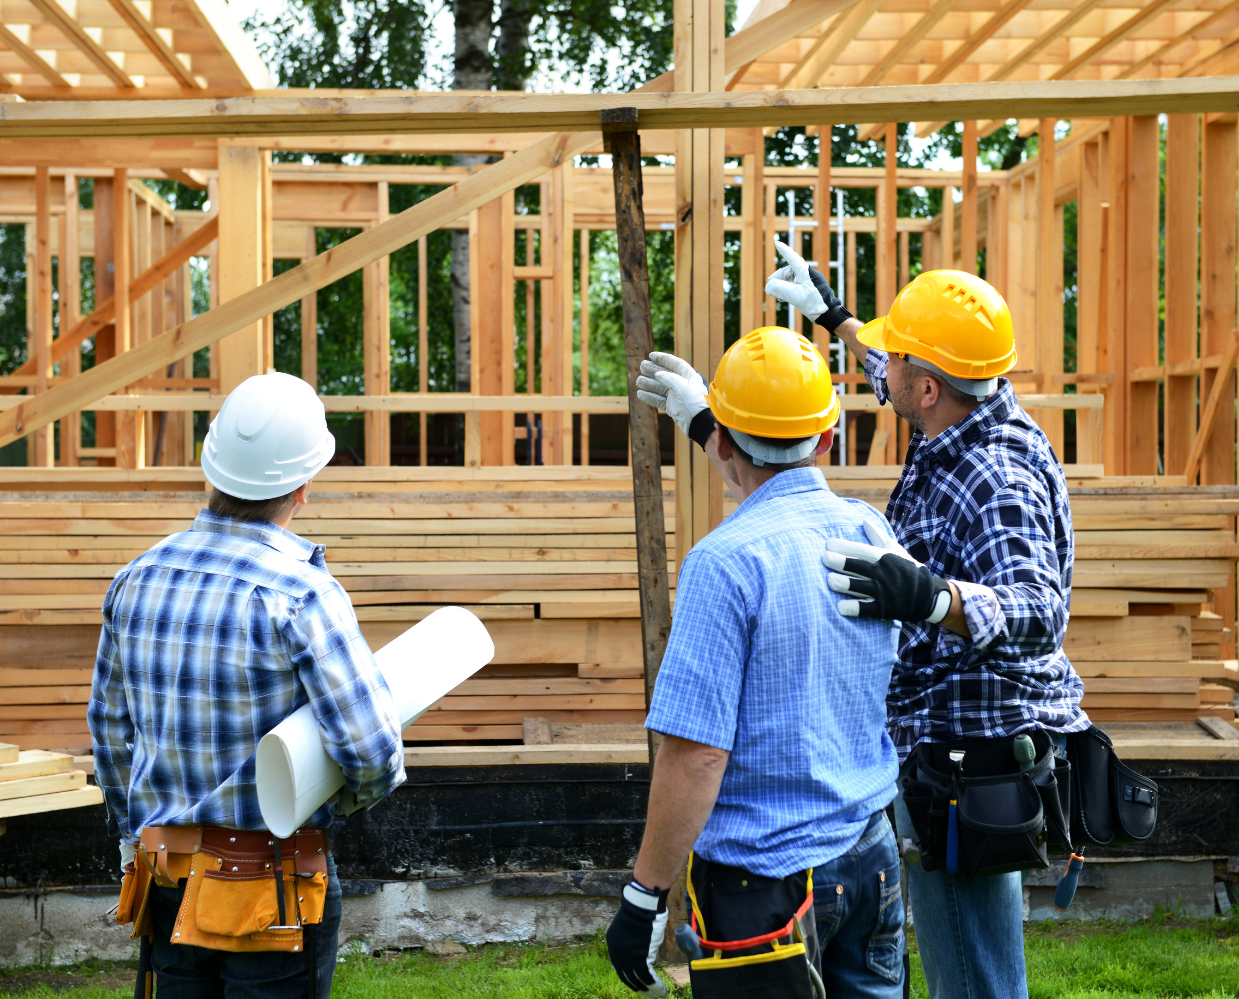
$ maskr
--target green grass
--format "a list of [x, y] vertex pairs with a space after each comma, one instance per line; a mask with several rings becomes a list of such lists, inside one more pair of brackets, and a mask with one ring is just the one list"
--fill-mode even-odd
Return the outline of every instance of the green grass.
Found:
[[[1166, 914], [1137, 923], [1043, 923], [1025, 928], [1030, 999], [1151, 999], [1155, 997], [1239, 997], [1239, 915], [1228, 919], [1184, 920]], [[633, 994], [618, 982], [608, 963], [602, 934], [567, 945], [489, 945], [457, 958], [436, 958], [421, 952], [389, 953], [376, 958], [355, 946], [342, 954], [333, 985], [332, 999], [627, 999]], [[17, 994], [23, 999], [55, 999], [71, 989], [73, 999], [131, 999], [133, 965], [93, 962], [67, 968], [0, 969], [0, 994]], [[927, 997], [913, 936], [913, 996]], [[674, 999], [689, 999], [687, 988], [670, 988]]]

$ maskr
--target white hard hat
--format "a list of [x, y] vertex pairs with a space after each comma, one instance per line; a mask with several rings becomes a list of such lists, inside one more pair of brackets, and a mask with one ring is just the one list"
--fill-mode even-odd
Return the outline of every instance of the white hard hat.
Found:
[[223, 492], [240, 499], [260, 501], [288, 494], [311, 479], [330, 461], [335, 451], [335, 440], [326, 423], [324, 405], [308, 382], [288, 374], [274, 373], [249, 377], [229, 394], [215, 420], [210, 425], [200, 459], [207, 482]]

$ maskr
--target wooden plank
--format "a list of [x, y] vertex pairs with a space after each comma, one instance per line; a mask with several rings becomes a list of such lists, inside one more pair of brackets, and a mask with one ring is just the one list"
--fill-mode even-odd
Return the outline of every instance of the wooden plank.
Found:
[[1233, 724], [1229, 724], [1220, 719], [1212, 717], [1198, 717], [1196, 720], [1197, 724], [1212, 736], [1220, 740], [1239, 742], [1239, 730]]
[[1163, 616], [1159, 617], [1131, 617], [1122, 619], [1098, 618], [1071, 618], [1062, 648], [1070, 660], [1186, 660], [1190, 658], [1190, 619], [1182, 616]]
[[[1139, 116], [1130, 118], [1127, 132], [1128, 150], [1126, 315], [1127, 323], [1125, 362], [1127, 374], [1137, 366], [1158, 364], [1159, 359], [1159, 261], [1161, 232], [1159, 159], [1160, 128], [1157, 116]], [[1156, 474], [1158, 470], [1159, 434], [1158, 387], [1155, 383], [1128, 382], [1128, 420], [1125, 439], [1125, 466], [1127, 474]]]
[[[80, 684], [90, 685], [93, 672], [91, 668], [50, 668], [44, 669], [0, 668], [0, 687], [53, 686]], [[5, 759], [5, 750], [0, 746], [0, 764], [14, 761]], [[12, 756], [16, 759], [15, 749]]]
[[639, 663], [582, 663], [577, 666], [578, 675], [584, 677], [600, 677], [633, 678], [643, 676], [643, 664]]
[[[436, 727], [442, 725], [521, 725], [529, 713], [518, 710], [456, 711], [435, 709], [420, 718], [408, 731], [420, 730], [424, 727]], [[573, 710], [549, 709], [537, 712], [551, 724], [589, 723], [628, 724], [641, 723], [645, 720], [645, 709], [596, 709]]]
[[1159, 589], [1174, 586], [1187, 589], [1199, 587], [1219, 588], [1227, 586], [1229, 578], [1229, 563], [1223, 560], [1197, 559], [1133, 559], [1129, 560], [1078, 560], [1075, 565], [1073, 580], [1078, 586], [1101, 588], [1147, 587]]
[[445, 710], [468, 711], [511, 710], [523, 711], [528, 714], [535, 714], [547, 709], [625, 709], [640, 710], [645, 708], [644, 694], [594, 694], [568, 695], [560, 694], [547, 696], [535, 695], [499, 695], [489, 696], [449, 695], [437, 701], [437, 706]]
[[1133, 693], [1111, 694], [1090, 694], [1086, 692], [1081, 702], [1081, 708], [1089, 713], [1094, 709], [1120, 708], [1127, 709], [1176, 709], [1197, 710], [1200, 706], [1200, 699], [1198, 694], [1137, 694]]
[[0, 705], [39, 705], [62, 704], [84, 704], [89, 701], [91, 688], [88, 684], [80, 686], [41, 686], [24, 688], [18, 687], [8, 687], [0, 688]]
[[86, 773], [75, 770], [70, 772], [0, 781], [0, 802], [6, 802], [11, 800], [66, 792], [86, 786]]
[[454, 766], [506, 766], [524, 764], [642, 764], [648, 763], [648, 750], [644, 744], [624, 744], [613, 746], [596, 745], [590, 746], [530, 746], [408, 747], [405, 751], [405, 767]]
[[1199, 679], [1194, 677], [1092, 677], [1085, 679], [1085, 695], [1112, 694], [1186, 694], [1200, 696], [1201, 686]]
[[977, 124], [975, 120], [968, 120], [963, 122], [963, 137], [962, 150], [963, 166], [961, 228], [961, 269], [969, 273], [977, 273], [977, 228], [978, 210], [977, 187]]
[[0, 802], [0, 818], [5, 818], [29, 814], [34, 814], [103, 804], [103, 792], [96, 786], [87, 786], [78, 789], [38, 796]]
[[1162, 660], [1140, 661], [1111, 661], [1107, 662], [1073, 661], [1073, 667], [1080, 677], [1163, 677], [1222, 678], [1239, 679], [1239, 673], [1232, 665], [1234, 661], [1193, 659], [1176, 662]]
[[[1111, 707], [1098, 707], [1089, 709], [1090, 718], [1095, 722], [1115, 721], [1130, 722], [1167, 722], [1194, 723], [1196, 717], [1216, 714], [1220, 716], [1226, 709], [1163, 708]], [[1166, 758], [1155, 755], [1142, 758]]]
[[[1042, 118], [1038, 135], [1035, 286], [1036, 342], [1034, 367], [1040, 372], [1052, 375], [1063, 371], [1063, 273], [1061, 227], [1061, 215], [1055, 201], [1055, 118]], [[1040, 413], [1037, 419], [1057, 454], [1064, 454], [1063, 418], [1061, 413]]]
[[[1165, 181], [1165, 280], [1164, 359], [1167, 365], [1193, 360], [1197, 355], [1198, 256], [1197, 249], [1199, 230], [1200, 125], [1198, 115], [1174, 115], [1168, 117], [1167, 126]], [[1196, 413], [1196, 377], [1167, 377], [1164, 392], [1164, 466], [1167, 472], [1183, 473], [1190, 448]]]
[[0, 766], [11, 764], [18, 762], [20, 749], [17, 745], [5, 743], [0, 743]]
[[[570, 663], [616, 661], [641, 661], [640, 626], [636, 621], [595, 620], [585, 621], [495, 622], [487, 627], [496, 646], [495, 663]], [[404, 631], [396, 625], [363, 625], [362, 630], [372, 648], [377, 650]]]

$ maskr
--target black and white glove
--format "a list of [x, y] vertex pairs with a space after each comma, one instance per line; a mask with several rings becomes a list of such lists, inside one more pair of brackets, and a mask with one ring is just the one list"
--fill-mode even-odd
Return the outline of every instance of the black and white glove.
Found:
[[915, 560], [899, 545], [866, 521], [863, 527], [873, 546], [840, 539], [829, 539], [823, 561], [829, 570], [828, 585], [833, 592], [855, 594], [857, 598], [840, 600], [837, 606], [840, 614], [846, 617], [873, 618], [938, 624], [947, 616], [952, 600], [951, 589], [946, 581], [933, 575], [928, 568]]
[[687, 362], [672, 354], [654, 351], [641, 364], [641, 373], [636, 382], [638, 399], [668, 414], [683, 433], [703, 448], [714, 428], [715, 421], [706, 401], [707, 380]]
[[668, 919], [667, 900], [669, 892], [644, 888], [634, 880], [623, 889], [619, 911], [605, 933], [610, 960], [621, 981], [640, 996], [665, 997], [668, 989], [654, 970], [658, 949], [663, 940]]
[[813, 322], [832, 332], [853, 315], [843, 305], [823, 275], [807, 264], [801, 256], [784, 243], [775, 239], [775, 246], [786, 263], [769, 277], [765, 289], [766, 294], [791, 305]]

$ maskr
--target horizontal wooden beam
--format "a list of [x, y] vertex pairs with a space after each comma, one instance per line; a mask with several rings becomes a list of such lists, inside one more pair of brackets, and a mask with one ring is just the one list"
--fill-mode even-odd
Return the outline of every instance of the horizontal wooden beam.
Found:
[[515, 131], [595, 131], [603, 108], [637, 107], [641, 129], [752, 127], [838, 123], [977, 119], [1102, 117], [1162, 113], [1239, 112], [1239, 76], [1161, 80], [1017, 82], [716, 93], [535, 94], [464, 97], [449, 93], [403, 97], [342, 98], [337, 100], [289, 98], [131, 102], [33, 102], [0, 104], [0, 139], [27, 138], [250, 136], [273, 132], [350, 134]]

